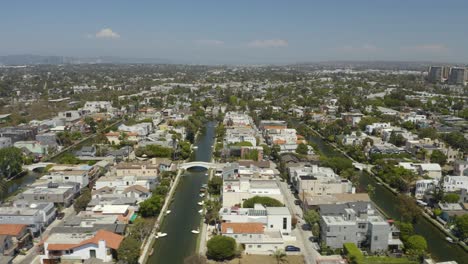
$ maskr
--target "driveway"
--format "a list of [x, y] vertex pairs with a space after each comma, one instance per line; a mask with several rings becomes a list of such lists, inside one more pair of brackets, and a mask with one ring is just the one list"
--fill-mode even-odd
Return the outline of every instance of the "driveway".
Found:
[[304, 230], [305, 222], [302, 217], [303, 215], [302, 209], [297, 205], [294, 204], [295, 198], [288, 187], [287, 183], [277, 180], [280, 189], [284, 196], [285, 200], [285, 204], [289, 209], [292, 215], [296, 217], [299, 220], [293, 233], [297, 236], [297, 240], [295, 244], [301, 248], [301, 251], [305, 258], [307, 264], [315, 264], [317, 259], [320, 255], [315, 248], [317, 247], [311, 241], [313, 235], [310, 230]]

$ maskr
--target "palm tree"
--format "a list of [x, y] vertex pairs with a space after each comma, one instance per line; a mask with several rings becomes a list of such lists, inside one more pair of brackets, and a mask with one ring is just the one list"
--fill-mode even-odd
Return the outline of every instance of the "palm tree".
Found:
[[277, 264], [283, 263], [287, 263], [288, 262], [286, 258], [286, 254], [283, 250], [279, 249], [277, 249], [273, 254], [272, 256], [276, 259]]

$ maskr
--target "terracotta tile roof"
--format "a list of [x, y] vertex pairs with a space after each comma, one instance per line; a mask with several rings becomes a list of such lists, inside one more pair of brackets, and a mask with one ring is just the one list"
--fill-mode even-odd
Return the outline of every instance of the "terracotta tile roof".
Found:
[[98, 245], [98, 244], [100, 240], [104, 240], [105, 241], [108, 248], [117, 249], [119, 248], [120, 244], [124, 238], [123, 236], [104, 230], [99, 230], [95, 235], [95, 236], [89, 239], [84, 240], [77, 244], [48, 244], [47, 249], [48, 250], [67, 250], [75, 248], [84, 245], [89, 244], [93, 244]]
[[232, 233], [237, 234], [260, 234], [264, 233], [264, 227], [262, 223], [222, 223], [221, 229], [223, 234], [227, 233], [228, 229], [232, 229]]
[[21, 234], [26, 227], [27, 229], [27, 225], [23, 224], [0, 224], [0, 235], [4, 235], [17, 236]]

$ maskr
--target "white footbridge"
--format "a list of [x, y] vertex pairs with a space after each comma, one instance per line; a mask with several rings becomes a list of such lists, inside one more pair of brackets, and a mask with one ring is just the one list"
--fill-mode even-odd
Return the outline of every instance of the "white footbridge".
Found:
[[56, 163], [46, 162], [38, 162], [40, 163], [35, 163], [28, 165], [23, 165], [23, 169], [26, 170], [33, 171], [40, 168], [45, 168], [50, 165], [54, 165]]
[[225, 164], [219, 164], [215, 163], [198, 161], [193, 161], [195, 162], [182, 163], [184, 164], [179, 165], [179, 169], [188, 169], [197, 167], [201, 167], [207, 169], [215, 169], [223, 166]]

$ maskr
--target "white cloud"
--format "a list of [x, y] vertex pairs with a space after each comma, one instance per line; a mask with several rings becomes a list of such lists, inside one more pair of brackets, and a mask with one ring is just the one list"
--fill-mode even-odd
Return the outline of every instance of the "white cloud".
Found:
[[225, 44], [225, 42], [220, 40], [210, 39], [203, 39], [199, 40], [195, 40], [195, 43], [199, 45], [214, 46], [220, 46]]
[[97, 32], [95, 35], [96, 38], [106, 38], [113, 39], [120, 38], [120, 35], [112, 30], [111, 28], [104, 28]]
[[352, 46], [348, 45], [341, 47], [337, 48], [337, 51], [344, 52], [356, 53], [361, 52], [374, 52], [381, 51], [382, 49], [377, 47], [377, 46], [370, 44], [364, 44], [360, 46]]
[[405, 51], [416, 52], [437, 53], [441, 53], [449, 51], [448, 47], [442, 44], [424, 44], [415, 46], [409, 47], [405, 47], [401, 48]]
[[252, 41], [249, 43], [248, 44], [249, 47], [260, 48], [282, 47], [287, 47], [288, 45], [288, 41], [283, 39], [272, 39], [268, 40], [256, 40]]

